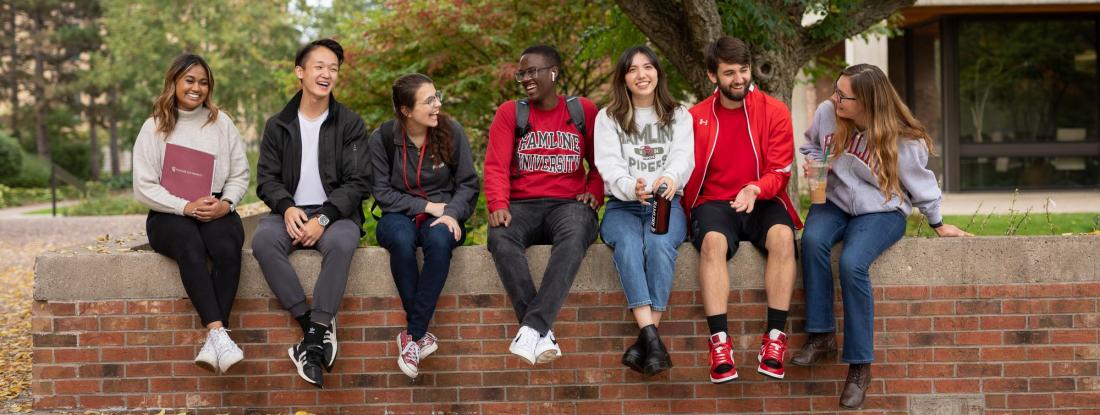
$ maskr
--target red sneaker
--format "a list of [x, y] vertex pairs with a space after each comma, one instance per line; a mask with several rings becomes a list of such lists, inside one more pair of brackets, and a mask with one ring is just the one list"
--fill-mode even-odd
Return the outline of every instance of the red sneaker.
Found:
[[785, 374], [783, 362], [788, 348], [787, 341], [787, 335], [779, 330], [773, 329], [762, 337], [762, 343], [760, 351], [758, 355], [758, 372], [767, 376], [778, 379], [783, 379]]
[[734, 359], [732, 353], [732, 343], [727, 333], [723, 332], [719, 332], [710, 336], [710, 351], [709, 355], [710, 373], [710, 380], [712, 383], [719, 384], [728, 382], [738, 378], [738, 375], [734, 365]]

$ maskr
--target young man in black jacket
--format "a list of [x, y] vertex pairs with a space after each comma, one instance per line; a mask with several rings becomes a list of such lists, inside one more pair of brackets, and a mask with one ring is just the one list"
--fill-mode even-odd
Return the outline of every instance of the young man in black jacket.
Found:
[[[271, 209], [272, 213], [262, 219], [253, 237], [252, 250], [269, 285], [281, 303], [301, 325], [305, 338], [287, 351], [302, 378], [317, 387], [323, 387], [323, 369], [331, 370], [337, 351], [335, 316], [345, 291], [350, 264], [362, 233], [363, 216], [361, 205], [369, 190], [364, 122], [359, 115], [338, 103], [331, 94], [343, 60], [342, 46], [330, 39], [322, 39], [304, 46], [295, 57], [295, 72], [301, 83], [301, 89], [280, 113], [270, 118], [265, 125], [257, 171], [257, 194]], [[313, 306], [309, 304], [298, 276], [288, 261], [288, 255], [298, 248], [315, 248], [323, 255], [322, 264], [313, 291]]]

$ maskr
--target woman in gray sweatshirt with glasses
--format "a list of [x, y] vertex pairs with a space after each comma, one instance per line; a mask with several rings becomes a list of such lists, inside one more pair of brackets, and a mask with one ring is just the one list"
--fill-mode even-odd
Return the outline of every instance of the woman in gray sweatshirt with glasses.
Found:
[[869, 269], [874, 260], [904, 235], [907, 216], [915, 205], [939, 236], [967, 236], [971, 234], [943, 222], [939, 210], [942, 194], [933, 172], [925, 166], [933, 147], [927, 131], [904, 104], [881, 69], [865, 63], [846, 68], [837, 79], [832, 97], [818, 107], [811, 127], [806, 133], [807, 143], [799, 149], [809, 160], [826, 161], [829, 166], [825, 204], [815, 204], [810, 208], [801, 242], [803, 275], [806, 297], [806, 330], [811, 335], [792, 363], [799, 365], [809, 365], [836, 351], [833, 281], [830, 257], [833, 245], [839, 241], [845, 242], [838, 269], [844, 308], [844, 344], [842, 360], [851, 364], [839, 404], [846, 408], [860, 408], [871, 379], [870, 364], [873, 360], [873, 300]]

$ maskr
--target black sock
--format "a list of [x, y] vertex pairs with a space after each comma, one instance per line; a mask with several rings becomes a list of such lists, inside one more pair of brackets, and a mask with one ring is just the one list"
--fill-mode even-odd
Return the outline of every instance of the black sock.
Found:
[[295, 317], [301, 328], [303, 333], [307, 333], [309, 329], [310, 325], [310, 319], [311, 313], [307, 311], [306, 313], [300, 316]]
[[306, 332], [304, 342], [308, 344], [321, 345], [323, 342], [324, 334], [328, 327], [324, 325], [317, 323], [312, 323], [308, 331]]
[[788, 310], [779, 310], [769, 307], [767, 309], [767, 334], [773, 329], [785, 332], [786, 321], [788, 314]]
[[707, 316], [707, 321], [711, 335], [715, 334], [719, 332], [728, 332], [728, 327], [727, 314], [723, 314]]

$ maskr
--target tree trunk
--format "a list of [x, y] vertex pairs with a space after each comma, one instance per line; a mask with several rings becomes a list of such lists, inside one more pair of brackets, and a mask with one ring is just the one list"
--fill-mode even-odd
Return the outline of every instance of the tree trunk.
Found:
[[90, 178], [93, 180], [100, 180], [100, 155], [97, 129], [97, 118], [95, 108], [95, 104], [99, 94], [90, 94], [90, 103], [86, 110], [86, 115], [88, 119], [89, 133], [89, 154]]
[[704, 51], [709, 44], [724, 34], [716, 5], [713, 0], [685, 0], [682, 5], [675, 2], [660, 0], [616, 0], [619, 6], [639, 29], [652, 41], [687, 80], [696, 96], [701, 97], [707, 96], [714, 90], [714, 86], [708, 78], [704, 64]]
[[43, 11], [37, 10], [33, 13], [34, 29], [34, 49], [33, 56], [35, 67], [34, 71], [35, 121], [35, 131], [37, 150], [37, 154], [44, 158], [49, 159], [49, 143], [46, 135], [45, 114], [47, 109], [45, 93], [45, 57], [42, 50], [45, 27]]
[[108, 93], [108, 109], [107, 113], [109, 129], [109, 147], [111, 170], [112, 176], [116, 176], [120, 175], [119, 134], [117, 124], [117, 116], [116, 112], [117, 104], [117, 86], [113, 86]]
[[13, 2], [9, 2], [8, 5], [8, 35], [7, 37], [10, 41], [10, 67], [8, 75], [10, 94], [9, 98], [10, 102], [11, 114], [10, 128], [14, 136], [18, 136], [19, 83], [18, 78], [19, 68], [17, 32], [16, 19], [16, 7]]

